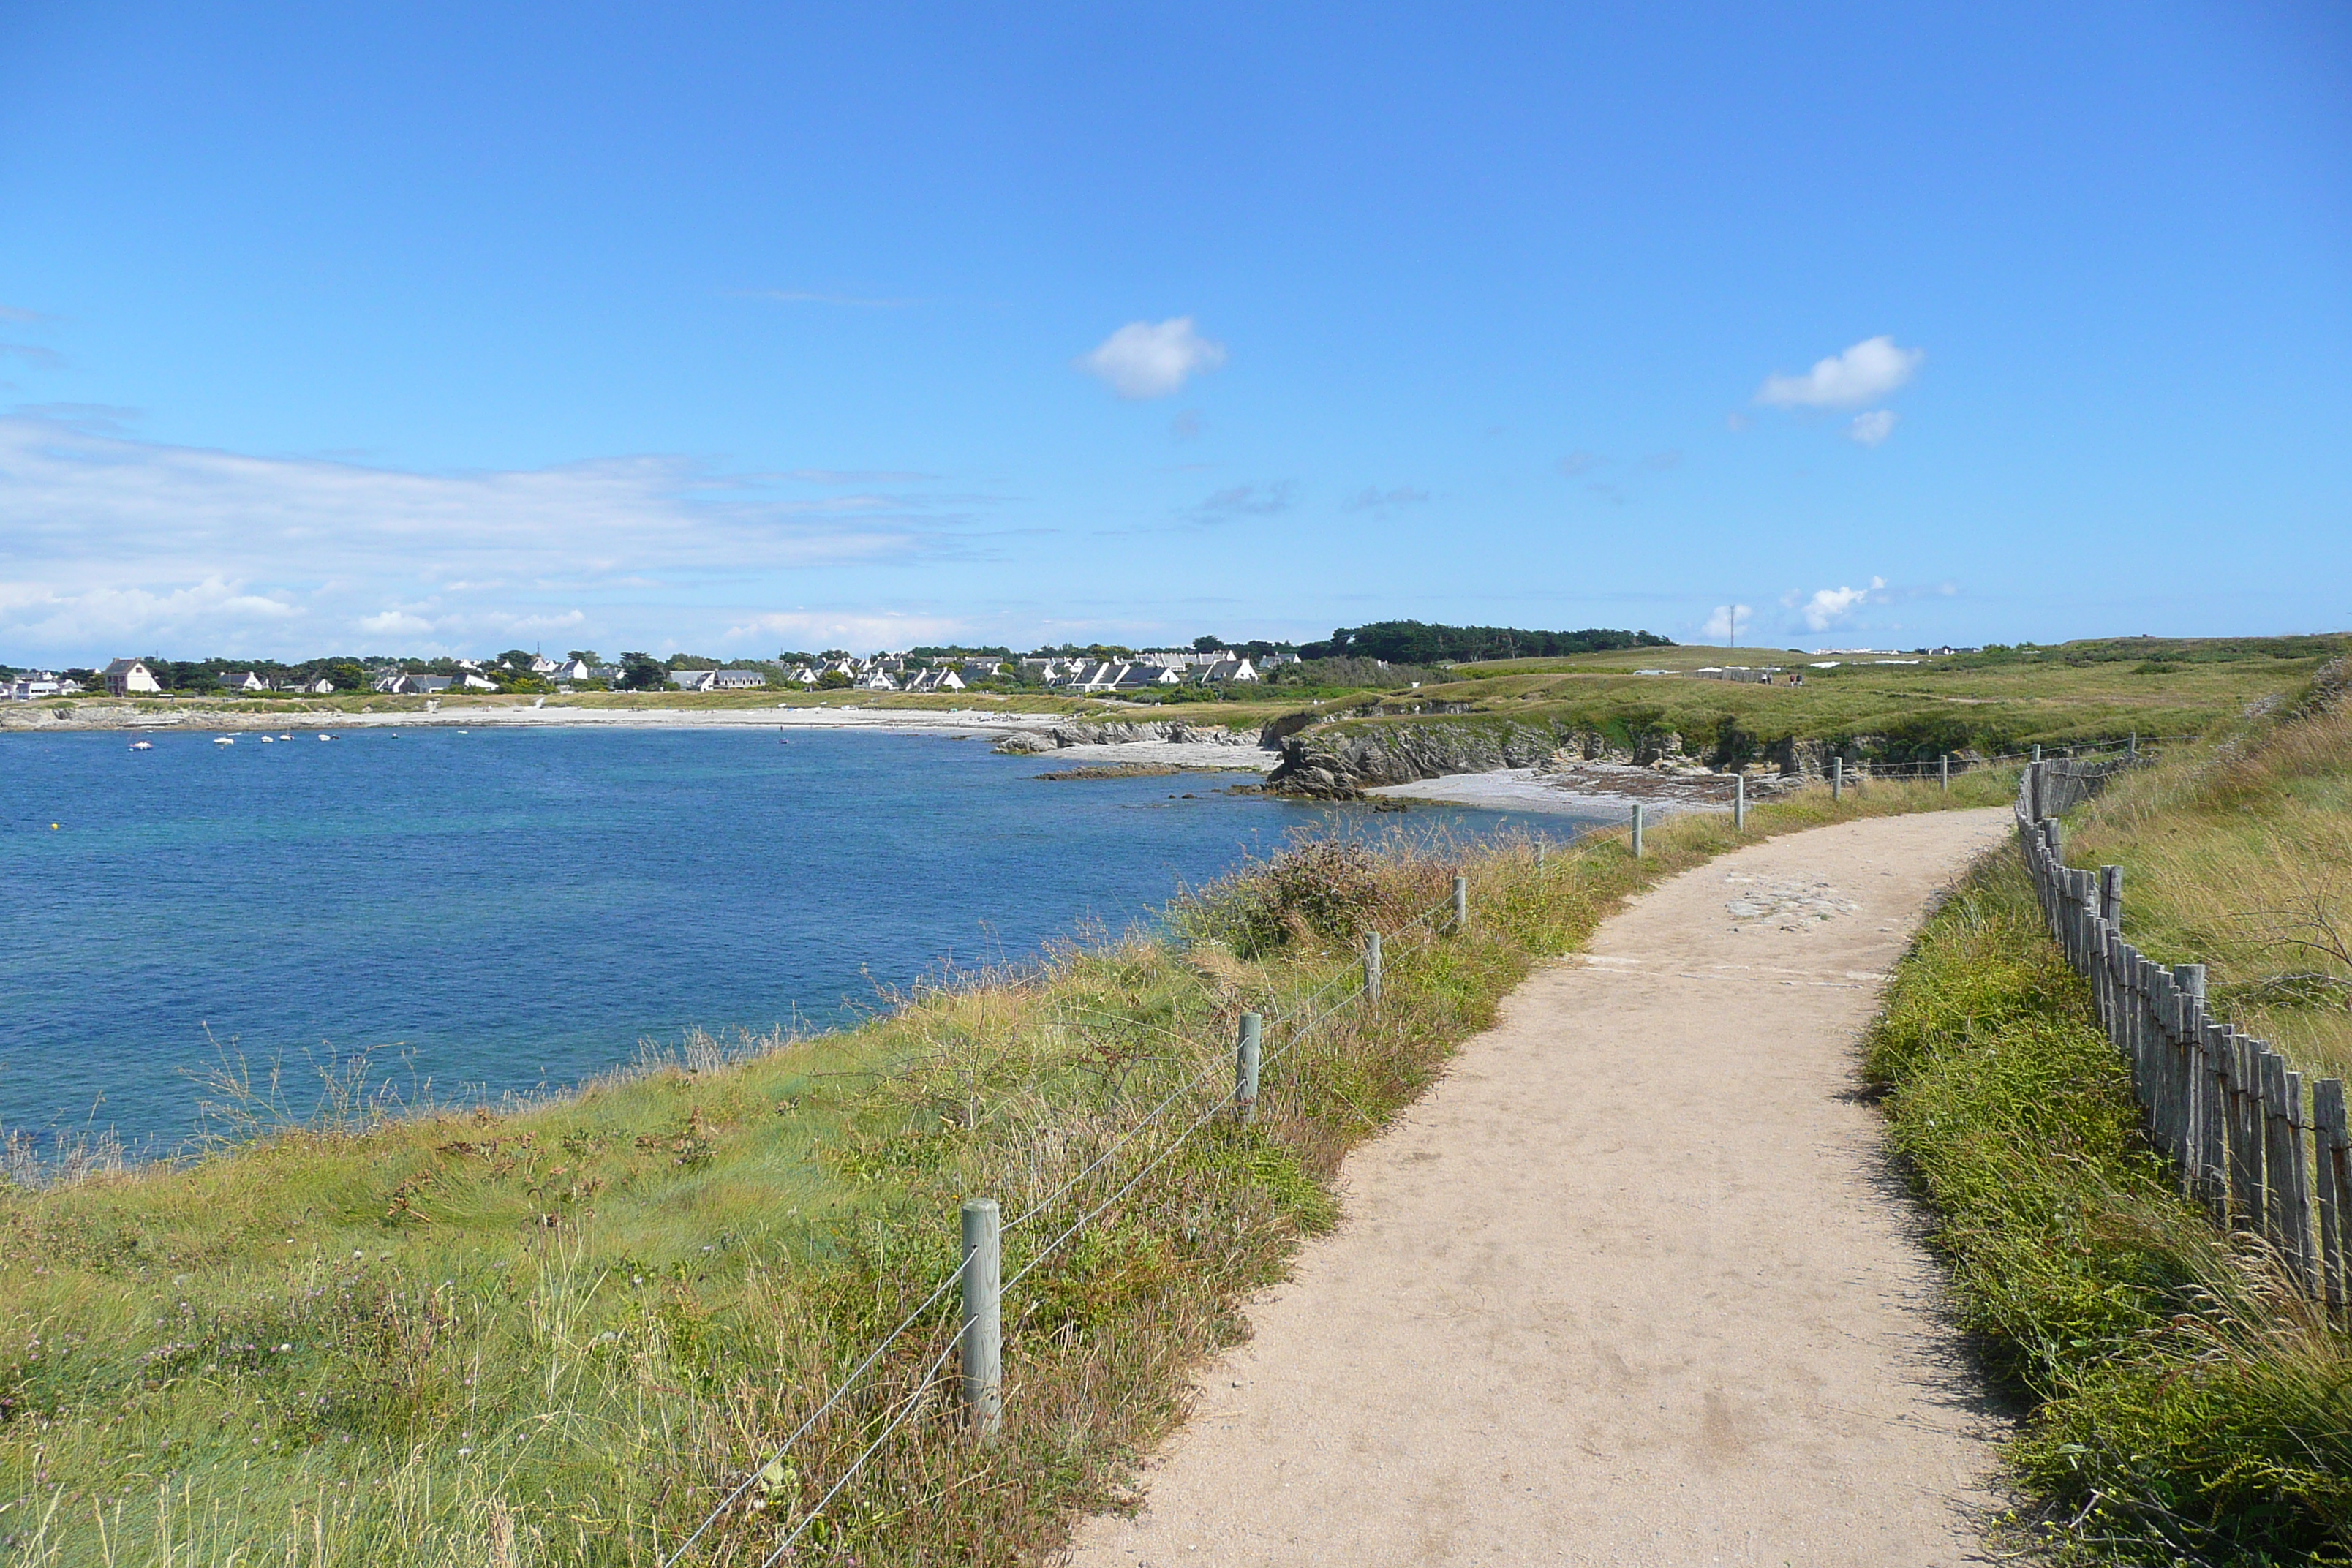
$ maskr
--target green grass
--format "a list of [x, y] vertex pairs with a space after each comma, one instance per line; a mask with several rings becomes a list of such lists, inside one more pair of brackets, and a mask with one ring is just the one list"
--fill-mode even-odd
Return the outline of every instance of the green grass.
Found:
[[[1859, 741], [1872, 756], [1900, 760], [1973, 750], [1990, 755], [2040, 744], [2055, 746], [2141, 736], [2193, 737], [2308, 684], [2320, 666], [2352, 647], [2352, 637], [2221, 640], [2126, 639], [1926, 660], [1915, 667], [1847, 662], [1832, 670], [1811, 670], [1797, 656], [1716, 648], [1651, 649], [1461, 667], [1451, 683], [1331, 704], [1323, 710], [1343, 733], [1395, 725], [1465, 721], [1426, 716], [1439, 708], [1466, 706], [1472, 721], [1597, 730], [1623, 742], [1643, 734], [1678, 733], [1691, 751], [1736, 758], [1784, 739]], [[1717, 662], [1762, 663], [1776, 658], [1805, 675], [1804, 687], [1720, 682], [1685, 673], [1637, 676], [1643, 668], [1681, 672]]]
[[[1739, 843], [1723, 816], [1685, 816], [1657, 827], [1639, 865], [1613, 842], [1535, 868], [1529, 846], [1389, 842], [1373, 857], [1322, 850], [1202, 889], [1174, 911], [1172, 935], [1061, 949], [1035, 971], [920, 992], [860, 1030], [811, 1040], [762, 1039], [728, 1066], [708, 1048], [525, 1111], [369, 1120], [347, 1082], [343, 1124], [281, 1130], [199, 1161], [0, 1194], [0, 1563], [653, 1563], [954, 1266], [958, 1202], [989, 1194], [1014, 1215], [1053, 1192], [1191, 1074], [1222, 1089], [1240, 1011], [1276, 1012], [1353, 967], [1352, 928], [1370, 917], [1388, 928], [1443, 900], [1457, 866], [1472, 879], [1473, 930], [1427, 943], [1391, 942], [1384, 1003], [1344, 1010], [1269, 1068], [1255, 1128], [1213, 1121], [1181, 1147], [1150, 1133], [1007, 1238], [1006, 1270], [1158, 1156], [1167, 1160], [1007, 1298], [1005, 1433], [995, 1447], [972, 1447], [936, 1392], [827, 1511], [806, 1560], [917, 1564], [1031, 1563], [1050, 1552], [1078, 1513], [1118, 1504], [1140, 1457], [1180, 1416], [1188, 1371], [1240, 1333], [1243, 1295], [1280, 1277], [1298, 1239], [1331, 1223], [1339, 1160], [1421, 1092], [1536, 962], [1573, 948], [1625, 894]], [[696, 1563], [755, 1562], [868, 1441], [946, 1341], [935, 1312], [688, 1556]], [[2009, 781], [1985, 774], [1952, 793], [1874, 784], [1834, 805], [1817, 790], [1756, 812], [1748, 838], [1856, 816], [2003, 800]]]
[[2013, 1478], [2032, 1504], [2031, 1534], [2064, 1561], [2167, 1563], [2340, 1562], [2352, 1558], [2352, 1347], [2254, 1243], [2232, 1243], [2180, 1197], [2144, 1142], [2126, 1071], [2092, 1016], [2087, 990], [2046, 935], [2018, 855], [2008, 849], [1980, 867], [1931, 920], [1898, 970], [1869, 1043], [1866, 1071], [1885, 1089], [1891, 1141], [1937, 1214], [1933, 1242], [1950, 1268], [1955, 1314], [1982, 1344], [1992, 1370], [2031, 1409], [2007, 1456]]

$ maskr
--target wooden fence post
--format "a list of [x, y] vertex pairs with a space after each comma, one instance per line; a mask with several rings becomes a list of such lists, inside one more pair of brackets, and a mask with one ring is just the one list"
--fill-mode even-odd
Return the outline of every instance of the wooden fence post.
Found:
[[1843, 756], [1840, 754], [1832, 757], [1832, 782], [1833, 802], [1842, 799], [1843, 781]]
[[2285, 1068], [2284, 1057], [2280, 1057], [2283, 1090], [2280, 1121], [2287, 1175], [2284, 1205], [2288, 1258], [2302, 1279], [2306, 1294], [2315, 1298], [2320, 1295], [2311, 1210], [2312, 1184], [2306, 1133], [2309, 1125], [2305, 1113], [2302, 1073]]
[[2347, 1292], [2346, 1163], [2347, 1140], [2346, 1100], [2342, 1079], [2320, 1079], [2311, 1086], [2324, 1300], [2331, 1312], [2340, 1312], [2345, 1308]]
[[2230, 1137], [2233, 1204], [2239, 1221], [2258, 1233], [2263, 1226], [2264, 1163], [2265, 1160], [2264, 1121], [2256, 1042], [2234, 1030], [2231, 1031], [2229, 1061], [2233, 1080]]
[[961, 1358], [962, 1400], [968, 1421], [983, 1442], [993, 1441], [1002, 1421], [1002, 1369], [1000, 1214], [995, 1199], [968, 1199], [961, 1209], [963, 1254]]
[[[1466, 931], [1468, 916], [1467, 883], [1466, 875], [1457, 875], [1454, 879], [1452, 899], [1452, 915], [1453, 930], [1457, 933]], [[1640, 809], [1638, 805], [1635, 808], [1637, 824], [1639, 819], [1638, 815]], [[1638, 829], [1637, 826], [1637, 850], [1638, 855]]]
[[1262, 1024], [1260, 1015], [1255, 1012], [1246, 1012], [1241, 1015], [1237, 1042], [1234, 1097], [1237, 1121], [1245, 1125], [1255, 1121], [1258, 1094], [1262, 1044]]
[[1939, 778], [1940, 787], [1943, 792], [1948, 793], [1950, 781], [1950, 753], [1941, 753], [1939, 757]]
[[1376, 1004], [1381, 1000], [1383, 980], [1381, 934], [1376, 930], [1367, 932], [1363, 947], [1364, 989], [1368, 1003]]
[[1748, 805], [1745, 785], [1745, 776], [1744, 772], [1735, 775], [1735, 799], [1734, 803], [1735, 832], [1745, 832], [1748, 812]]
[[1643, 858], [1644, 853], [1643, 833], [1644, 826], [1644, 806], [1637, 802], [1632, 805], [1631, 825], [1631, 853], [1636, 859]]

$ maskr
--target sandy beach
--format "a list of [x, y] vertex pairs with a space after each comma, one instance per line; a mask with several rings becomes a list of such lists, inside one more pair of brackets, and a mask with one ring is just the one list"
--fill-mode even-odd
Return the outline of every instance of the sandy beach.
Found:
[[[1496, 810], [1549, 813], [1591, 817], [1627, 817], [1636, 801], [1643, 805], [1650, 820], [1689, 811], [1729, 811], [1734, 785], [1729, 775], [1665, 773], [1630, 764], [1595, 762], [1559, 770], [1516, 768], [1439, 777], [1367, 789], [1369, 797], [1433, 802]], [[1750, 780], [1750, 801], [1761, 798], [1764, 789], [1777, 785]]]

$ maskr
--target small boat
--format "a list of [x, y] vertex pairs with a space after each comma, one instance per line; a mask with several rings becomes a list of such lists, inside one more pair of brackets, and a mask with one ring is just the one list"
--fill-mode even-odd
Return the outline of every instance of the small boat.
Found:
[[316, 736], [320, 742], [329, 742], [337, 738], [332, 734], [326, 732], [320, 732]]
[[152, 751], [153, 747], [152, 742], [142, 739], [131, 743], [129, 749], [134, 752]]
[[233, 737], [223, 735], [215, 738], [214, 742], [216, 746], [230, 746], [236, 743]]
[[264, 733], [260, 738], [260, 743], [268, 744], [275, 742], [275, 737]]
[[282, 732], [276, 738], [279, 741], [284, 742], [290, 742], [291, 738], [290, 732]]

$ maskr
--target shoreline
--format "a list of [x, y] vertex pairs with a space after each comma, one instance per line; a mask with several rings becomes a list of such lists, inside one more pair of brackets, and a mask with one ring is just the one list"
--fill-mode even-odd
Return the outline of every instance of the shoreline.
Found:
[[[355, 712], [310, 709], [269, 712], [212, 710], [148, 712], [102, 700], [68, 716], [0, 712], [0, 735], [104, 732], [218, 734], [423, 729], [821, 730], [903, 733], [1001, 742], [1018, 733], [1044, 738], [1056, 728], [1136, 720], [981, 709], [868, 708], [852, 704], [675, 709], [621, 707], [488, 705]], [[1669, 774], [1630, 764], [1586, 763], [1549, 770], [1523, 767], [1446, 775], [1364, 789], [1365, 799], [1594, 818], [1625, 818], [1637, 802], [1656, 820], [1684, 813], [1729, 810], [1729, 774]], [[1138, 738], [1044, 746], [1027, 755], [1055, 768], [1132, 765], [1194, 772], [1265, 774], [1280, 763], [1282, 752], [1253, 742]], [[1771, 798], [1780, 781], [1750, 779], [1751, 804]]]

